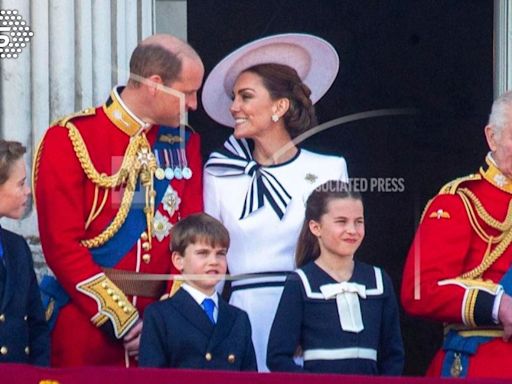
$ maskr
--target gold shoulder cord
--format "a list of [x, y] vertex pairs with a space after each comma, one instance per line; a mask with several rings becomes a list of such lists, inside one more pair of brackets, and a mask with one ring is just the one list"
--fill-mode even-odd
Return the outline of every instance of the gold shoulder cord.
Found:
[[[125, 189], [119, 210], [111, 223], [102, 233], [91, 239], [81, 241], [82, 245], [88, 248], [96, 248], [110, 240], [119, 230], [125, 221], [132, 203], [138, 177], [140, 173], [142, 185], [146, 188], [146, 205], [144, 209], [147, 221], [149, 242], [151, 243], [151, 227], [154, 215], [154, 202], [155, 192], [153, 186], [153, 179], [156, 163], [147, 138], [142, 134], [132, 137], [124, 155], [120, 169], [114, 174], [109, 176], [96, 170], [92, 162], [84, 142], [76, 126], [68, 120], [65, 125], [69, 130], [68, 134], [78, 159], [86, 176], [98, 187], [107, 188], [114, 188], [126, 183]], [[99, 212], [91, 213], [87, 225], [91, 222], [93, 217], [96, 217]]]
[[33, 159], [32, 170], [32, 195], [34, 203], [34, 209], [37, 205], [35, 189], [37, 183], [38, 173], [43, 145], [44, 137], [43, 137], [37, 146]]
[[[483, 260], [477, 267], [461, 275], [461, 278], [470, 279], [475, 279], [480, 278], [483, 274], [506, 250], [512, 241], [512, 201], [510, 202], [505, 220], [501, 222], [492, 217], [485, 209], [479, 199], [467, 188], [461, 188], [456, 192], [461, 198], [466, 209], [471, 226], [482, 240], [488, 244]], [[495, 238], [486, 234], [484, 230], [478, 222], [477, 217], [491, 227], [501, 232], [501, 234]], [[491, 245], [497, 243], [497, 246], [490, 253]]]

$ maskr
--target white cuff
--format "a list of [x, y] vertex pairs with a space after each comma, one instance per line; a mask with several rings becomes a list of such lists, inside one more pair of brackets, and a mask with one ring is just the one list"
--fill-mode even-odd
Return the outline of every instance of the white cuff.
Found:
[[495, 324], [499, 324], [500, 323], [499, 318], [499, 309], [501, 302], [502, 297], [504, 293], [503, 287], [499, 286], [497, 294], [496, 294], [493, 306], [492, 313], [492, 317]]

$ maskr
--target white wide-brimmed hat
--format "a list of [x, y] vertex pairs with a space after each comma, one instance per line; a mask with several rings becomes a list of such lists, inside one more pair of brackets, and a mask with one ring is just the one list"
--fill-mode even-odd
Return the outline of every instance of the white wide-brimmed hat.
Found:
[[210, 117], [219, 123], [230, 127], [234, 127], [234, 120], [229, 110], [232, 102], [231, 97], [234, 84], [240, 73], [251, 66], [266, 63], [274, 63], [287, 65], [295, 69], [302, 80], [311, 90], [311, 99], [314, 104], [325, 94], [334, 81], [339, 69], [339, 57], [333, 46], [326, 41], [313, 35], [296, 33], [288, 33], [265, 37], [249, 43], [239, 48], [227, 56], [214, 67], [205, 82], [202, 94], [203, 107]]

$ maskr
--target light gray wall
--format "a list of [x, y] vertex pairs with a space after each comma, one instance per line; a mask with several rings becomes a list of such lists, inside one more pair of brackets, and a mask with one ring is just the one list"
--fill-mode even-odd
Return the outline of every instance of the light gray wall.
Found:
[[155, 7], [155, 27], [157, 33], [167, 33], [172, 34], [184, 40], [187, 40], [187, 0], [156, 0]]

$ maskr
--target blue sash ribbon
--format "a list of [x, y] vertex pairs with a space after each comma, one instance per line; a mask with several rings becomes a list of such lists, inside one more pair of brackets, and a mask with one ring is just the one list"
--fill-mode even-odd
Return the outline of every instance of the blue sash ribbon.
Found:
[[[146, 228], [146, 218], [144, 212], [144, 203], [134, 201], [124, 224], [114, 236], [106, 243], [99, 247], [90, 250], [94, 260], [99, 265], [103, 267], [112, 267], [116, 265], [136, 243], [142, 233]], [[169, 184], [169, 180], [166, 179], [160, 180], [154, 178], [154, 188], [156, 193], [155, 202], [155, 207], [158, 207]], [[173, 149], [179, 148], [179, 143], [171, 144], [157, 140], [152, 150]], [[156, 136], [168, 134], [175, 135], [179, 135], [179, 128], [165, 127], [161, 126]], [[191, 132], [186, 131], [185, 143], [188, 139]]]
[[[110, 268], [115, 266], [137, 242], [141, 234], [146, 228], [147, 224], [144, 212], [144, 204], [134, 201], [125, 221], [117, 233], [106, 243], [99, 247], [89, 250], [94, 260], [99, 266]], [[40, 284], [40, 288], [44, 308], [47, 308], [47, 318], [50, 328], [52, 330], [57, 318], [58, 310], [68, 303], [70, 298], [55, 277], [46, 274], [43, 278]], [[165, 149], [174, 150], [179, 149], [180, 145], [186, 145], [178, 143], [169, 143], [158, 139], [162, 135], [180, 135], [180, 129], [177, 128], [161, 126], [157, 132], [157, 140], [152, 150], [160, 150]], [[170, 183], [168, 179], [159, 180], [154, 178], [154, 188], [156, 193], [155, 202], [155, 207], [159, 207], [166, 190]], [[190, 132], [186, 129], [185, 134], [185, 144], [190, 136]]]

